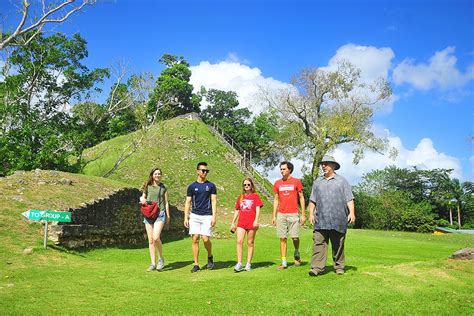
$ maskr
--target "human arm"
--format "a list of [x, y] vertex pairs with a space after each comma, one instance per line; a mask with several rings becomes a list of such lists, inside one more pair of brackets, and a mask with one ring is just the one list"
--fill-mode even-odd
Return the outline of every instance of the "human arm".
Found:
[[170, 222], [170, 213], [169, 206], [168, 191], [165, 191], [164, 195], [164, 199], [166, 215], [166, 224], [169, 224]]
[[273, 226], [276, 226], [276, 217], [279, 204], [279, 197], [277, 193], [275, 193], [274, 197], [273, 206], [272, 223]]
[[349, 211], [348, 218], [348, 223], [353, 224], [355, 223], [355, 218], [356, 220], [355, 213], [355, 206], [354, 201], [353, 199], [348, 202], [347, 201], [347, 206]]
[[260, 206], [256, 206], [256, 215], [253, 225], [254, 228], [258, 228], [259, 226], [259, 220], [260, 210]]
[[308, 207], [309, 215], [309, 220], [312, 225], [314, 225], [315, 221], [316, 204], [312, 201], [310, 200]]
[[215, 194], [211, 194], [211, 201], [212, 213], [211, 226], [214, 227], [216, 223], [217, 209], [217, 195]]
[[305, 212], [306, 214], [305, 207], [305, 200], [304, 196], [303, 191], [300, 191], [299, 194], [299, 200], [301, 208], [300, 224], [301, 226], [304, 225], [305, 221], [306, 221], [306, 217]]
[[239, 209], [235, 209], [231, 225], [230, 229], [233, 231], [235, 231], [236, 226], [236, 222], [239, 214], [240, 212], [240, 210]]
[[143, 192], [143, 193], [140, 197], [140, 204], [146, 204], [147, 202], [146, 197], [147, 197], [145, 192]]
[[189, 212], [191, 204], [192, 198], [191, 196], [187, 196], [185, 201], [184, 216], [184, 226], [187, 228], [189, 228]]

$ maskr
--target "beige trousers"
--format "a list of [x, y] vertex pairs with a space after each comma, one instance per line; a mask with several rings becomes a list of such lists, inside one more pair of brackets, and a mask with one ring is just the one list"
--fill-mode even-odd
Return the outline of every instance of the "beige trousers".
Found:
[[344, 246], [345, 234], [339, 232], [334, 230], [318, 230], [313, 232], [313, 254], [311, 260], [311, 268], [320, 272], [324, 271], [327, 259], [328, 242], [331, 241], [332, 250], [333, 264], [335, 270], [344, 269], [345, 265]]

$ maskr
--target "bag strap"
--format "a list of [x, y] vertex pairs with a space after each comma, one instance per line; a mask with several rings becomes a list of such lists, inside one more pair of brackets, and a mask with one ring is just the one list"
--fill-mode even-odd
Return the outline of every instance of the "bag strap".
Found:
[[160, 195], [162, 187], [159, 185], [159, 188], [157, 196], [157, 202], [159, 208], [160, 206]]

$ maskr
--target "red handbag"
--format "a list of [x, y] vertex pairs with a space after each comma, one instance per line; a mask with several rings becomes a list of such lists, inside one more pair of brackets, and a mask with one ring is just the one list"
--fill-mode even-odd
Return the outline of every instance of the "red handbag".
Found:
[[158, 205], [157, 203], [153, 201], [154, 202], [150, 202], [143, 204], [141, 204], [140, 209], [143, 216], [149, 219], [156, 219], [158, 215]]
[[[140, 205], [140, 209], [143, 216], [148, 219], [154, 220], [158, 217], [159, 209], [158, 203], [154, 201], [150, 202], [148, 202]], [[161, 192], [161, 188], [160, 186], [157, 199], [159, 202], [159, 197]]]

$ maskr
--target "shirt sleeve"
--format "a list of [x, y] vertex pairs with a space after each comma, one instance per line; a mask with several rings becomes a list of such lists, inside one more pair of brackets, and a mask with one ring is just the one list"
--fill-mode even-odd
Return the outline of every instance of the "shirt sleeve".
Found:
[[192, 184], [188, 186], [187, 191], [187, 197], [192, 197], [193, 195], [193, 186]]
[[348, 202], [354, 199], [354, 198], [350, 184], [345, 180], [344, 183], [343, 187], [345, 199], [347, 203]]
[[256, 205], [255, 206], [263, 207], [263, 203], [260, 198], [258, 194], [255, 194], [255, 201]]
[[280, 193], [278, 191], [278, 186], [276, 181], [275, 184], [273, 186], [273, 192], [276, 194]]
[[296, 189], [297, 187], [297, 191], [298, 193], [302, 191], [303, 190], [303, 186], [301, 181], [298, 179]]
[[311, 202], [316, 203], [316, 188], [317, 184], [316, 183], [316, 179], [313, 183], [310, 197], [310, 201], [313, 201]]
[[213, 194], [217, 194], [216, 184], [215, 186], [214, 182], [211, 187], [211, 189], [210, 193]]
[[236, 201], [235, 206], [235, 210], [240, 210], [240, 195], [239, 195]]

